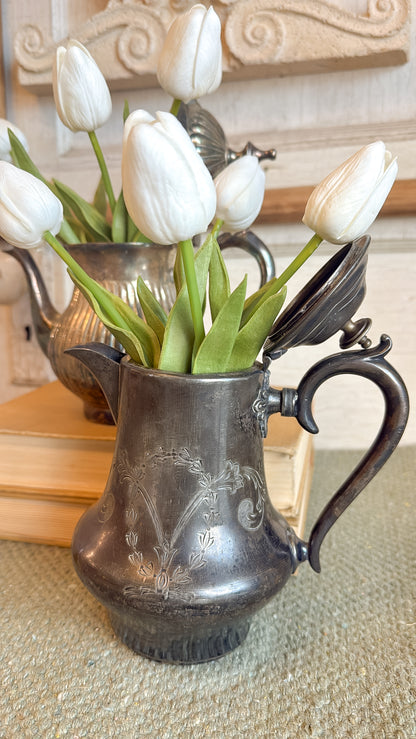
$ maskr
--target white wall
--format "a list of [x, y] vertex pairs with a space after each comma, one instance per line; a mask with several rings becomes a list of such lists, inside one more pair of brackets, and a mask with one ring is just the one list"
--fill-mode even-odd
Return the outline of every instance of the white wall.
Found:
[[[396, 67], [367, 69], [224, 83], [216, 93], [200, 102], [220, 120], [232, 148], [238, 148], [250, 139], [260, 146], [275, 147], [278, 151], [277, 161], [266, 166], [268, 186], [276, 188], [315, 183], [353, 151], [372, 140], [382, 138], [399, 159], [399, 178], [416, 179], [416, 103], [415, 4], [412, 0], [412, 44], [410, 62]], [[382, 331], [390, 334], [394, 344], [390, 359], [406, 380], [412, 397], [416, 394], [415, 350], [416, 244], [416, 212], [414, 217], [379, 220], [372, 229], [372, 243], [368, 271], [368, 292], [364, 305], [357, 315], [371, 316], [373, 320], [372, 338], [376, 344]], [[86, 134], [69, 135], [57, 119], [51, 94], [40, 96], [18, 84], [10, 40], [30, 15], [32, 4], [24, 0], [2, 0], [3, 25], [6, 29], [4, 56], [7, 87], [7, 117], [23, 129], [28, 137], [32, 154], [46, 176], [56, 176], [90, 198], [98, 177]], [[362, 447], [371, 438], [381, 417], [378, 393], [369, 383], [350, 378], [336, 378], [318, 393], [316, 415], [321, 431], [316, 446]], [[111, 121], [99, 131], [99, 138], [106, 153], [116, 188], [121, 183], [119, 174], [122, 109], [126, 96], [131, 108], [142, 107], [152, 111], [169, 108], [170, 99], [157, 88], [142, 90], [131, 90], [113, 93], [114, 112]], [[272, 249], [279, 272], [309, 238], [308, 230], [300, 224], [259, 226], [254, 229]], [[273, 377], [276, 383], [296, 385], [305, 370], [315, 360], [338, 349], [335, 339], [324, 346], [294, 350], [274, 364]], [[3, 360], [0, 370], [0, 402], [29, 389], [28, 385], [11, 385], [10, 340], [12, 308], [0, 307], [0, 344]], [[57, 7], [66, 8], [65, 3], [41, 2], [47, 28], [52, 28], [56, 41], [64, 35], [65, 13], [60, 18]], [[292, 295], [334, 250], [324, 244], [293, 282], [290, 291]], [[249, 261], [236, 254], [229, 262], [235, 280], [242, 269], [253, 271]], [[404, 443], [416, 443], [416, 423], [413, 415], [404, 438]], [[72, 5], [72, 13], [87, 17], [86, 4]], [[103, 10], [105, 2], [91, 2], [91, 12]], [[361, 12], [366, 3], [357, 0], [354, 7]], [[334, 6], [349, 7], [343, 0], [333, 0]], [[40, 264], [51, 257], [39, 255]]]

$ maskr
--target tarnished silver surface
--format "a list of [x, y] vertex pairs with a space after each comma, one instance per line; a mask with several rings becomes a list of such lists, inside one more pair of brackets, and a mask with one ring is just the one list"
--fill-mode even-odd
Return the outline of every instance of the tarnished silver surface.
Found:
[[[408, 415], [408, 397], [402, 379], [385, 359], [392, 342], [383, 335], [379, 348], [336, 354], [316, 364], [304, 376], [297, 390], [270, 388], [268, 370], [256, 365], [243, 372], [212, 375], [191, 375], [142, 368], [103, 343], [71, 348], [69, 353], [87, 365], [102, 385], [118, 427], [115, 451], [110, 475], [102, 498], [82, 516], [74, 535], [72, 549], [76, 569], [85, 586], [107, 607], [115, 632], [132, 650], [161, 661], [184, 663], [206, 661], [220, 656], [239, 645], [247, 634], [251, 615], [279, 591], [299, 564], [307, 559], [316, 571], [320, 570], [319, 552], [323, 539], [333, 524], [384, 464], [401, 438]], [[308, 544], [299, 539], [284, 519], [271, 505], [264, 476], [263, 437], [269, 414], [277, 412], [295, 416], [308, 431], [318, 431], [311, 411], [315, 392], [326, 379], [343, 372], [362, 375], [380, 387], [385, 399], [385, 418], [375, 442], [351, 475], [333, 496], [315, 524]]]
[[341, 348], [351, 348], [356, 342], [367, 348], [371, 343], [365, 335], [371, 324], [370, 319], [361, 319], [354, 324], [352, 317], [363, 301], [366, 290], [366, 271], [370, 241], [370, 236], [364, 236], [344, 246], [334, 254], [295, 297], [286, 309], [279, 315], [270, 332], [264, 347], [264, 355], [276, 359], [289, 349], [297, 346], [318, 344], [324, 342], [338, 331], [344, 331], [340, 342]]
[[198, 101], [194, 100], [187, 104], [182, 103], [178, 114], [178, 118], [188, 133], [196, 149], [204, 161], [213, 178], [229, 164], [236, 159], [247, 154], [257, 156], [260, 161], [267, 159], [272, 160], [276, 158], [276, 149], [261, 150], [249, 141], [241, 151], [234, 151], [228, 145], [224, 131], [215, 117], [201, 106]]
[[[77, 344], [96, 341], [121, 349], [113, 336], [100, 321], [78, 288], [74, 288], [70, 304], [62, 314], [55, 310], [49, 298], [43, 279], [35, 262], [28, 250], [10, 247], [8, 253], [19, 261], [23, 268], [29, 285], [33, 322], [37, 338], [42, 349], [49, 359], [56, 376], [66, 387], [83, 400], [85, 415], [89, 420], [105, 423], [112, 422], [107, 403], [97, 382], [88, 370], [65, 353], [66, 349]], [[141, 310], [136, 291], [137, 278], [139, 274], [165, 310], [169, 312], [176, 298], [173, 271], [177, 245], [167, 246], [132, 243], [87, 243], [67, 247], [70, 253], [89, 275], [123, 300], [141, 315]], [[267, 247], [249, 230], [236, 235], [224, 234], [220, 237], [220, 248], [232, 246], [245, 250], [257, 261], [260, 273], [259, 281], [262, 285], [274, 276], [274, 261]]]

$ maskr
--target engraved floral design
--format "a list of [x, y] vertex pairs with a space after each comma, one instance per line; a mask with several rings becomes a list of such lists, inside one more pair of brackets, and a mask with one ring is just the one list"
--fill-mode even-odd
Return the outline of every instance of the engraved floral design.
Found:
[[[219, 500], [223, 496], [232, 495], [249, 485], [255, 494], [255, 502], [250, 497], [240, 501], [237, 513], [239, 523], [248, 531], [253, 531], [260, 527], [263, 516], [265, 491], [261, 477], [253, 468], [240, 466], [237, 462], [227, 459], [220, 474], [214, 475], [204, 470], [201, 460], [193, 458], [188, 449], [167, 451], [161, 450], [147, 456], [147, 465], [152, 466], [164, 465], [169, 461], [175, 466], [184, 468], [195, 477], [195, 491], [184, 511], [180, 514], [171, 534], [167, 535], [155, 504], [142, 482], [146, 466], [130, 466], [126, 453], [120, 457], [116, 466], [121, 479], [129, 482], [127, 507], [125, 513], [126, 531], [125, 540], [130, 551], [129, 560], [143, 581], [141, 585], [126, 586], [124, 593], [132, 599], [156, 594], [165, 599], [171, 595], [186, 600], [193, 600], [194, 592], [185, 586], [192, 582], [192, 572], [206, 566], [206, 551], [215, 544], [215, 539], [212, 528], [220, 522]], [[137, 506], [137, 495], [142, 498], [152, 521], [156, 539], [153, 549], [155, 557], [145, 558], [141, 549], [136, 527], [139, 521], [139, 512]], [[201, 506], [204, 508], [201, 517], [206, 527], [197, 533], [195, 545], [186, 563], [177, 562], [179, 551], [176, 544], [183, 531]]]

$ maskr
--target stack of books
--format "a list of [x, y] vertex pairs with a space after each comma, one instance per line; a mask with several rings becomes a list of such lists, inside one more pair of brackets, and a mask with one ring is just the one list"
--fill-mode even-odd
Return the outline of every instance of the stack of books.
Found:
[[[56, 381], [0, 406], [0, 538], [55, 545], [70, 546], [73, 530], [82, 513], [101, 496], [105, 487], [113, 456], [116, 427], [91, 423], [84, 418], [81, 401], [62, 385]], [[304, 431], [293, 418], [283, 418], [276, 414], [269, 419], [269, 430], [265, 445], [265, 461], [267, 485], [273, 505], [284, 514], [299, 536], [303, 534], [313, 467], [313, 448], [311, 435]]]

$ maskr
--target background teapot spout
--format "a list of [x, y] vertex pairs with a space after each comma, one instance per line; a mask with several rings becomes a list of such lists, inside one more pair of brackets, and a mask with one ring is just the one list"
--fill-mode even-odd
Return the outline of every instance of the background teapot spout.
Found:
[[48, 345], [51, 333], [60, 318], [60, 314], [54, 307], [51, 302], [42, 277], [35, 261], [28, 250], [11, 246], [6, 253], [15, 258], [21, 265], [24, 271], [29, 289], [33, 324], [39, 345], [45, 355], [48, 356]]

